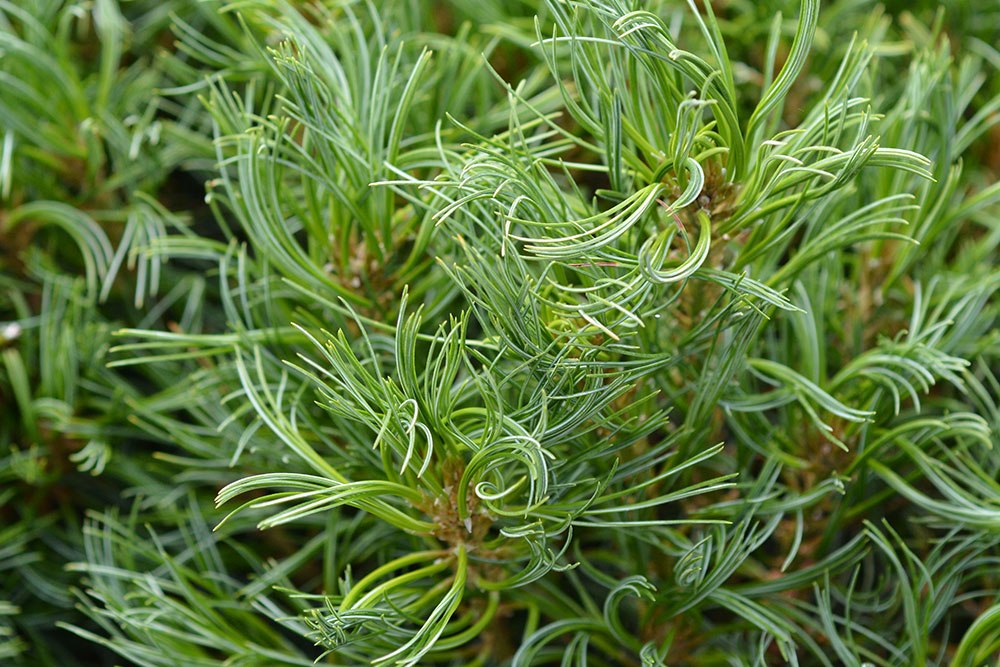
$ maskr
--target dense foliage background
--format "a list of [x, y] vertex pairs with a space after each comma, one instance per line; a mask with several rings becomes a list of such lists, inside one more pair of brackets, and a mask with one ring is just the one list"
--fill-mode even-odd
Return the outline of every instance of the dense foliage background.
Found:
[[994, 666], [1000, 658], [1000, 182], [1000, 3], [870, 0], [395, 0], [0, 0], [0, 663], [19, 665], [765, 665]]

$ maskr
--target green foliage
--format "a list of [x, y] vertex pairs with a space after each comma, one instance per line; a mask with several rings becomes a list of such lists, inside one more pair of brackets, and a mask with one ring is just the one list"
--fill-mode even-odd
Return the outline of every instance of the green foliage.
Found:
[[562, 1], [168, 0], [0, 0], [0, 661], [16, 664], [260, 665], [942, 665], [979, 667], [1000, 658], [1000, 383], [999, 208], [1000, 15], [986, 3], [884, 8], [866, 0]]

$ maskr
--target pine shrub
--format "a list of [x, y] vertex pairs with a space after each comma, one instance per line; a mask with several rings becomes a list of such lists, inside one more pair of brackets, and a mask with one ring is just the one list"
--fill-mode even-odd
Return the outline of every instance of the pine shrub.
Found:
[[993, 2], [829, 0], [235, 0], [0, 0], [0, 663], [18, 665], [560, 665], [567, 666], [842, 665], [981, 667], [1000, 661], [1000, 57], [1000, 7]]

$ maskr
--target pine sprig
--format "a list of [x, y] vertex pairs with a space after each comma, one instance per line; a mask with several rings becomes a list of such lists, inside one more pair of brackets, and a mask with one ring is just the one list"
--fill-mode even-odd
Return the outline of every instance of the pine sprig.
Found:
[[468, 2], [50, 0], [0, 3], [0, 545], [0, 660], [49, 665], [120, 660], [142, 665], [688, 665], [743, 664], [979, 666], [998, 656], [997, 570], [1000, 499], [997, 261], [998, 12], [986, 6], [768, 0], [764, 2]]

